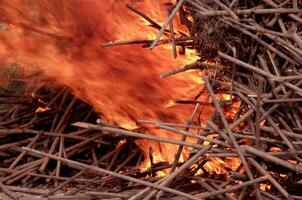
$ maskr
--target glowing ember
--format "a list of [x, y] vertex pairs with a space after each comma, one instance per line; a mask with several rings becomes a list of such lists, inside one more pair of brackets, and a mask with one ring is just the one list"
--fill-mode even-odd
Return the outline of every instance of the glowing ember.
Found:
[[236, 171], [237, 170], [241, 163], [240, 159], [236, 158], [227, 158], [227, 161], [225, 161], [219, 158], [211, 158], [204, 166], [205, 169], [209, 172], [214, 172], [217, 174], [225, 174], [227, 173], [226, 168], [233, 169], [231, 170]]
[[271, 147], [269, 151], [272, 152], [282, 152], [282, 149], [278, 147]]
[[264, 191], [270, 190], [271, 189], [271, 185], [266, 184], [264, 183], [260, 183], [260, 189]]
[[46, 107], [38, 107], [35, 112], [37, 113], [41, 113], [51, 110], [50, 108]]

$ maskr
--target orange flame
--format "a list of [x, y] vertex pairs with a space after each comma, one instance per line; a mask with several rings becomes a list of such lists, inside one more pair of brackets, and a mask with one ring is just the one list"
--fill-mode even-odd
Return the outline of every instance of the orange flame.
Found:
[[[154, 39], [158, 31], [146, 26], [146, 22], [126, 8], [125, 0], [98, 0], [93, 1], [81, 0], [74, 1], [48, 0], [25, 1], [21, 0], [0, 1], [0, 20], [6, 28], [0, 28], [0, 57], [8, 63], [15, 63], [31, 69], [37, 66], [44, 71], [46, 75], [52, 77], [59, 83], [69, 86], [77, 96], [90, 103], [102, 114], [103, 119], [127, 129], [134, 129], [138, 127], [136, 120], [141, 119], [155, 119], [163, 121], [178, 122], [184, 123], [186, 118], [192, 110], [186, 106], [167, 103], [175, 99], [193, 99], [198, 93], [201, 81], [199, 74], [193, 71], [162, 80], [159, 75], [172, 69], [193, 61], [197, 58], [195, 52], [189, 51], [187, 57], [180, 57], [176, 60], [172, 59], [170, 47], [158, 47], [154, 50], [144, 49], [136, 45], [105, 48], [100, 45], [104, 42], [122, 40], [145, 39]], [[156, 21], [163, 22], [169, 13], [167, 5], [172, 0], [143, 0], [139, 1], [131, 0], [132, 4], [145, 12]], [[137, 144], [145, 152], [146, 158], [152, 148], [154, 161], [173, 161], [177, 146], [157, 143], [138, 139]], [[164, 131], [152, 130], [153, 134], [177, 139], [181, 138]], [[185, 28], [175, 21], [175, 28], [184, 32]], [[185, 159], [183, 154], [181, 160]]]
[[[1, 21], [9, 23], [9, 29], [1, 32], [1, 41], [0, 54], [2, 58], [11, 58], [19, 63], [41, 67], [48, 75], [53, 77], [59, 82], [71, 87], [78, 96], [91, 103], [105, 116], [108, 121], [116, 123], [125, 128], [131, 129], [136, 128], [135, 120], [143, 118], [170, 119], [183, 119], [184, 113], [176, 114], [171, 110], [162, 108], [166, 100], [173, 99], [179, 99], [188, 97], [188, 91], [194, 81], [184, 76], [178, 76], [165, 81], [158, 78], [160, 74], [172, 68], [183, 64], [183, 59], [173, 60], [170, 51], [163, 48], [159, 48], [153, 51], [136, 46], [131, 46], [107, 48], [102, 48], [101, 43], [107, 41], [138, 39], [143, 39], [154, 30], [141, 23], [141, 19], [127, 10], [123, 1], [46, 1], [42, 0], [32, 1], [13, 0], [1, 2]], [[143, 7], [155, 19], [159, 18], [163, 20], [166, 14], [165, 9], [161, 4], [170, 1], [152, 1], [140, 1], [136, 6]]]

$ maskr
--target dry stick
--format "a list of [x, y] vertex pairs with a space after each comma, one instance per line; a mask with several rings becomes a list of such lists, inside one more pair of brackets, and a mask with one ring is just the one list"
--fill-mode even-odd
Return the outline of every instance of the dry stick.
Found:
[[[274, 57], [270, 51], [268, 50], [267, 49], [267, 53], [272, 64], [277, 77], [280, 78], [280, 73], [281, 73], [279, 68], [278, 67], [276, 62], [275, 61]], [[286, 90], [284, 86], [282, 84], [281, 86], [284, 94], [286, 93]]]
[[[212, 148], [212, 146], [214, 145], [210, 144], [205, 149], [201, 150], [198, 152], [193, 156], [189, 159], [182, 165], [176, 170], [175, 171], [164, 178], [163, 178], [161, 183], [158, 185], [162, 186], [165, 186], [166, 184], [171, 182], [174, 178], [185, 170], [192, 165], [200, 160], [204, 159], [202, 156], [208, 151]], [[150, 188], [146, 188], [137, 194], [128, 199], [131, 200], [135, 200], [145, 193], [149, 191]]]
[[253, 147], [246, 145], [245, 144], [244, 150], [252, 154], [262, 158], [273, 163], [277, 164], [297, 172], [302, 172], [302, 167], [296, 164], [293, 164], [289, 162], [287, 162], [281, 159], [271, 155], [265, 152], [258, 150]]
[[[120, 145], [120, 149], [119, 147], [116, 152], [111, 159], [109, 163], [107, 163], [107, 165], [106, 170], [107, 170], [111, 171], [114, 165], [115, 164], [118, 157], [120, 153], [124, 148], [124, 145], [122, 145], [121, 147]], [[102, 182], [99, 188], [102, 189], [106, 183], [107, 182]], [[114, 170], [113, 172], [118, 172]], [[152, 166], [152, 163], [151, 164]]]
[[[13, 169], [24, 156], [26, 153], [26, 151], [22, 151], [14, 161], [9, 167], [8, 169]], [[27, 146], [28, 148], [32, 148], [35, 144], [43, 132], [41, 132], [37, 134], [31, 141]]]
[[227, 135], [226, 135], [224, 131], [220, 131], [217, 129], [219, 129], [217, 125], [212, 122], [212, 121], [209, 120], [206, 122], [207, 126], [211, 127], [212, 129], [218, 133], [219, 133], [220, 136], [222, 136], [222, 138], [226, 141], [230, 143], [231, 142]]
[[[64, 181], [66, 181], [70, 179], [66, 177], [57, 177], [49, 175], [36, 174], [36, 173], [31, 172], [27, 174], [30, 176], [33, 176], [43, 178], [52, 179], [56, 179]], [[8, 174], [6, 173], [13, 173], [17, 171], [18, 170], [9, 170], [6, 168], [0, 168], [0, 172]], [[88, 179], [87, 179], [81, 178], [83, 179], [79, 179], [73, 180], [76, 182], [83, 183], [88, 182], [92, 182], [92, 180]]]
[[[292, 64], [297, 65], [298, 63], [294, 60], [283, 53], [266, 42], [260, 39], [258, 36], [239, 26], [237, 22], [233, 20], [229, 20], [232, 22], [230, 22], [226, 20], [222, 19], [223, 22], [229, 25], [235, 29], [238, 30], [246, 35], [247, 35], [252, 38], [256, 41], [262, 45], [266, 48], [278, 55], [284, 59], [288, 61]], [[230, 23], [233, 22], [235, 23]]]
[[207, 141], [211, 143], [221, 145], [221, 146], [229, 148], [230, 146], [229, 144], [214, 138], [211, 138], [204, 136], [196, 134], [197, 135], [191, 134], [188, 132], [173, 128], [166, 125], [155, 124], [155, 126], [156, 126], [163, 129], [175, 132], [175, 133], [182, 134], [183, 136], [195, 138], [201, 140]]
[[[225, 186], [229, 184], [229, 181], [227, 181], [223, 183], [220, 185], [215, 184], [217, 183], [212, 182], [210, 183], [214, 188], [214, 190], [220, 190], [225, 187]], [[231, 195], [227, 193], [224, 195], [228, 198], [226, 199], [233, 200], [238, 200], [236, 198]]]
[[36, 168], [36, 167], [42, 163], [42, 160], [36, 160], [38, 161], [34, 161], [30, 163], [27, 163], [27, 166], [24, 168], [13, 173], [12, 174], [5, 177], [0, 180], [3, 182], [4, 182], [12, 180], [16, 177], [20, 177], [18, 176], [23, 175], [29, 171]]
[[116, 46], [125, 45], [140, 44], [147, 44], [152, 42], [152, 40], [130, 40], [128, 41], [117, 41], [105, 42], [101, 44], [103, 48], [104, 47], [109, 47]]
[[[43, 135], [47, 136], [56, 137], [61, 137], [69, 139], [78, 140], [82, 141], [85, 140], [89, 139], [89, 138], [82, 136], [77, 136], [83, 133], [86, 133], [93, 130], [91, 129], [81, 129], [83, 130], [79, 131], [64, 134], [58, 133], [47, 132], [43, 132]], [[30, 134], [36, 134], [36, 135], [40, 133], [40, 131], [28, 129], [0, 129], [0, 133], [1, 135], [4, 134], [13, 135], [29, 133]], [[94, 140], [95, 143], [100, 144], [110, 145], [110, 143], [108, 142], [103, 141], [99, 139], [98, 140]], [[31, 141], [33, 139], [27, 139]], [[15, 146], [17, 145], [13, 145], [11, 146]], [[23, 140], [22, 143], [23, 145]], [[11, 142], [10, 144], [12, 144]]]
[[284, 120], [281, 116], [278, 116], [278, 119], [279, 121], [282, 125], [287, 131], [293, 132], [293, 131], [289, 126]]
[[[33, 162], [28, 162], [24, 164], [17, 166], [16, 166], [14, 170], [18, 170], [16, 172], [20, 170], [22, 170], [33, 165], [37, 163], [40, 163], [41, 165], [41, 160], [43, 159], [38, 159], [40, 160], [31, 161]], [[20, 153], [22, 151], [20, 148]]]
[[[268, 113], [266, 116], [265, 111], [260, 105], [260, 110], [263, 115], [260, 119], [260, 121], [264, 119], [265, 118], [267, 118], [268, 123], [272, 126], [274, 130], [278, 133], [293, 154], [296, 154], [296, 150], [293, 145], [292, 143], [280, 129], [273, 120], [272, 117], [271, 117], [269, 112], [266, 113]], [[243, 99], [249, 104], [251, 104], [247, 99]], [[277, 108], [277, 106], [279, 105], [275, 104]], [[288, 95], [290, 93], [289, 91]], [[253, 100], [253, 98], [250, 99]]]
[[187, 0], [187, 2], [194, 6], [195, 8], [199, 9], [199, 10], [204, 12], [209, 11], [207, 9], [200, 5], [200, 2], [196, 2], [191, 0]]
[[[121, 41], [107, 42], [100, 44], [104, 47], [108, 47], [124, 45], [141, 44], [148, 45], [150, 46], [153, 41], [154, 40], [131, 40], [127, 41]], [[193, 41], [196, 37], [194, 36], [190, 36], [192, 37], [184, 37], [174, 38], [175, 44], [179, 45], [180, 44], [184, 43], [188, 41]], [[158, 45], [163, 44], [167, 44], [172, 40], [168, 39], [163, 39], [159, 41]]]
[[161, 37], [165, 31], [167, 27], [170, 23], [185, 1], [186, 0], [179, 0], [177, 4], [165, 22], [162, 26], [158, 34], [153, 42], [150, 47], [150, 49], [156, 48], [155, 47], [159, 41]]
[[[60, 137], [59, 149], [58, 156], [61, 157], [62, 157], [64, 145], [64, 138], [62, 137]], [[57, 164], [55, 171], [55, 176], [58, 177], [60, 176], [61, 166], [61, 161], [58, 161]], [[58, 180], [56, 178], [55, 182], [55, 186], [59, 185], [58, 184]]]
[[[87, 195], [67, 195], [63, 196], [60, 195], [56, 196], [48, 197], [48, 200], [93, 200], [96, 199], [92, 197]], [[115, 197], [114, 199], [110, 199], [110, 200], [121, 200], [120, 198], [116, 199]], [[109, 199], [102, 199], [103, 200], [109, 200]]]
[[111, 171], [115, 163], [118, 158], [119, 155], [124, 148], [123, 144], [121, 147], [122, 148], [119, 148], [117, 152], [114, 154], [109, 163], [108, 165], [107, 163], [107, 168], [106, 169]]
[[238, 16], [227, 6], [224, 4], [219, 0], [213, 0], [214, 2], [222, 8], [231, 16], [236, 20], [239, 20]]
[[100, 179], [100, 176], [97, 176], [97, 177], [91, 180], [91, 182], [87, 183], [84, 184], [77, 188], [74, 189], [76, 190], [72, 190], [66, 193], [66, 195], [74, 195], [83, 190], [92, 184], [96, 182]]
[[72, 146], [70, 146], [67, 148], [66, 149], [67, 156], [70, 157], [76, 153], [76, 152], [80, 150], [80, 147], [82, 147], [87, 144], [99, 138], [99, 137], [103, 137], [102, 136], [100, 133], [99, 135], [97, 135], [93, 137], [89, 138], [86, 140], [76, 144]]
[[[171, 167], [170, 174], [174, 172], [176, 168], [178, 163], [179, 163], [179, 159], [181, 155], [183, 150], [183, 146], [181, 145], [180, 145], [175, 155], [174, 161]], [[198, 110], [201, 104], [197, 103], [191, 115], [187, 121], [187, 125], [191, 125]], [[156, 190], [154, 191], [153, 191], [145, 198], [143, 199], [146, 200], [151, 199], [157, 192]], [[160, 191], [157, 195], [157, 199], [161, 199], [160, 198], [163, 194], [164, 193]], [[183, 135], [181, 139], [181, 141], [186, 141], [187, 135]], [[188, 132], [189, 130], [189, 128], [185, 128], [185, 132]], [[165, 185], [167, 186], [170, 184], [168, 183]]]
[[296, 32], [295, 31], [292, 35], [292, 37], [296, 42], [299, 46], [301, 50], [302, 48], [302, 39], [298, 36]]
[[[189, 126], [185, 124], [184, 124], [168, 123], [159, 121], [151, 120], [138, 120], [139, 123], [152, 124], [156, 126], [167, 125], [165, 126], [172, 127], [184, 128], [197, 129], [202, 129], [204, 128], [198, 125], [191, 125]], [[0, 132], [1, 134], [1, 130], [0, 128]]]
[[[297, 139], [302, 139], [302, 135], [297, 133], [287, 131], [283, 130], [282, 129], [282, 133], [287, 136], [296, 138]], [[266, 131], [272, 133], [274, 133], [275, 135], [276, 132], [273, 128], [265, 126], [261, 126], [261, 130]]]
[[28, 105], [33, 104], [33, 100], [30, 98], [17, 98], [19, 99], [13, 98], [1, 98], [0, 96], [0, 104], [23, 104]]
[[83, 194], [86, 194], [93, 196], [96, 196], [101, 198], [108, 197], [118, 197], [122, 199], [126, 199], [130, 196], [129, 195], [123, 194], [112, 193], [106, 192], [98, 192], [88, 191]]
[[231, 4], [230, 2], [229, 8], [231, 8], [239, 1], [237, 0], [232, 0]]
[[199, 61], [197, 61], [191, 64], [186, 65], [183, 67], [176, 68], [164, 73], [160, 75], [160, 78], [165, 78], [169, 76], [174, 75], [178, 73], [183, 72], [194, 69], [199, 69], [201, 70], [205, 68], [213, 68], [218, 67], [218, 66], [210, 64], [203, 63]]
[[100, 163], [106, 160], [107, 159], [108, 159], [116, 153], [116, 152], [120, 150], [121, 147], [122, 149], [122, 146], [121, 146], [117, 148], [116, 148], [110, 152], [101, 157], [98, 161], [98, 163]]
[[[170, 24], [169, 22], [170, 34], [170, 39], [172, 43], [173, 55], [174, 59], [178, 58], [177, 57], [177, 52], [175, 40], [174, 31], [173, 20], [171, 20]], [[172, 11], [172, 7], [171, 10], [168, 12], [171, 12]]]
[[276, 195], [273, 195], [265, 191], [261, 190], [261, 192], [264, 196], [268, 197], [273, 200], [284, 200], [280, 198], [275, 196]]
[[3, 181], [0, 181], [0, 190], [2, 190], [2, 192], [14, 200], [18, 200], [19, 198], [6, 186], [1, 182]]
[[68, 89], [68, 87], [65, 87], [62, 89], [61, 90], [55, 97], [53, 97], [49, 103], [47, 103], [46, 107], [50, 107], [52, 104], [56, 102], [59, 97], [65, 93]]
[[27, 144], [32, 141], [32, 138], [27, 138], [29, 139], [25, 139], [17, 142], [9, 143], [1, 145], [0, 146], [0, 150], [2, 150], [17, 146], [25, 144]]
[[[267, 118], [268, 122], [273, 128], [280, 136], [283, 140], [285, 143], [289, 148], [293, 154], [296, 154], [296, 150], [291, 142], [286, 136], [279, 128], [275, 123], [270, 115], [270, 112], [271, 112], [276, 108], [280, 105], [279, 104], [275, 104], [272, 108], [271, 111], [269, 112], [265, 112], [265, 111], [261, 106], [260, 104], [260, 108], [259, 106], [261, 113], [263, 113], [262, 117], [258, 120], [260, 121], [265, 120], [263, 119]], [[239, 93], [238, 94], [247, 104], [251, 106], [252, 109], [250, 110], [257, 110], [251, 102], [244, 96]], [[288, 92], [286, 95], [286, 96], [291, 94], [291, 92]], [[248, 113], [252, 113], [254, 112], [250, 112]], [[253, 98], [250, 99], [253, 100]], [[254, 101], [255, 103], [255, 100]]]
[[[257, 56], [259, 63], [260, 67], [265, 71], [268, 73], [271, 73], [266, 62], [262, 56], [261, 55], [257, 55]], [[275, 88], [275, 83], [270, 79], [268, 79], [269, 85], [270, 83], [271, 88]], [[275, 90], [272, 90], [272, 92], [276, 98], [278, 97], [277, 92], [276, 94]], [[257, 92], [259, 92], [258, 89]], [[259, 80], [260, 82], [260, 79]]]
[[296, 8], [294, 9], [298, 8], [298, 1], [297, 0], [293, 0], [293, 8]]
[[[214, 92], [211, 86], [207, 77], [203, 76], [203, 78], [204, 80], [210, 96], [211, 96], [213, 102], [217, 111], [220, 115], [222, 122], [228, 134], [230, 139], [240, 158], [250, 180], [253, 181], [254, 179], [250, 169], [246, 160], [239, 146], [233, 133], [229, 127], [228, 123], [225, 118], [220, 106], [216, 99]], [[257, 189], [258, 191], [258, 188]]]
[[67, 159], [53, 155], [49, 154], [36, 150], [25, 147], [21, 148], [26, 151], [31, 152], [39, 156], [46, 157], [56, 160], [61, 160], [61, 162], [69, 165], [74, 167], [75, 168], [79, 168], [86, 169], [92, 172], [103, 174], [105, 174], [118, 178], [128, 181], [135, 182], [135, 183], [143, 185], [161, 190], [180, 196], [190, 199], [195, 200], [200, 200], [200, 199], [196, 197], [176, 190], [163, 186], [159, 186], [155, 184], [137, 179], [132, 177], [120, 174], [110, 171], [94, 166], [92, 166], [75, 161]]
[[302, 121], [300, 116], [297, 112], [297, 110], [292, 110], [293, 117], [297, 125], [297, 128], [302, 129], [301, 121]]
[[[233, 94], [234, 80], [236, 72], [236, 65], [234, 62], [232, 68], [231, 84], [230, 88], [231, 98], [229, 99], [233, 99]], [[230, 45], [230, 47], [233, 53], [233, 57], [237, 58], [235, 57], [237, 57], [237, 52], [236, 47], [234, 47]]]
[[245, 68], [252, 71], [264, 76], [268, 78], [275, 78], [275, 76], [269, 73], [265, 72], [265, 71], [258, 68], [242, 61], [240, 60], [230, 56], [224, 53], [219, 51], [218, 53], [220, 57], [225, 59], [236, 64]]
[[[236, 63], [236, 64], [241, 66], [249, 70], [253, 71], [262, 75], [268, 78], [269, 78], [273, 79], [277, 77], [273, 75], [262, 70], [244, 62], [230, 56], [219, 51], [218, 53], [220, 57], [221, 57], [231, 62]], [[301, 96], [302, 96], [302, 89], [298, 87], [297, 86], [287, 82], [283, 82], [282, 79], [280, 82], [286, 86], [293, 90], [298, 94]], [[276, 79], [274, 80], [278, 80], [280, 79]]]
[[[287, 51], [291, 54], [293, 54], [290, 56], [295, 56], [300, 62], [301, 64], [302, 59], [300, 58], [302, 54], [302, 49], [297, 46], [300, 41], [295, 41], [295, 44], [293, 44], [286, 39], [287, 38], [282, 38], [278, 36], [272, 35], [265, 33], [263, 34], [272, 40], [276, 42], [279, 46], [285, 48], [283, 49]], [[257, 24], [258, 28], [260, 25]]]
[[[69, 93], [69, 89], [67, 87], [66, 89], [62, 89], [62, 91], [61, 91], [63, 95], [58, 108], [59, 111], [62, 110], [63, 106], [63, 105], [65, 102], [67, 98]], [[50, 132], [53, 132], [56, 128], [57, 121], [59, 118], [60, 113], [61, 112], [57, 112], [53, 120], [50, 130]], [[44, 144], [44, 147], [47, 148], [50, 141], [50, 139], [47, 139]], [[53, 99], [53, 100], [59, 97], [61, 95], [57, 96]], [[55, 102], [54, 100], [53, 103]]]
[[265, 33], [264, 35], [271, 39], [273, 41], [278, 45], [283, 48], [287, 51], [288, 51], [288, 54], [295, 58], [299, 63], [300, 65], [302, 62], [302, 57], [301, 59], [302, 54], [302, 50], [301, 49], [296, 47], [289, 42], [284, 40], [281, 38], [277, 36], [273, 36], [269, 34]]
[[269, 172], [268, 172], [256, 161], [252, 158], [248, 158], [248, 159], [254, 166], [262, 175], [266, 175], [268, 179], [279, 191], [286, 199], [290, 199], [291, 198], [287, 191], [271, 176]]
[[290, 35], [286, 33], [282, 33], [278, 32], [263, 28], [262, 26], [255, 26], [255, 25], [253, 26], [245, 24], [243, 24], [241, 23], [240, 25], [248, 29], [259, 32], [266, 33], [273, 35], [274, 35], [282, 37], [288, 38], [292, 37]]
[[[98, 164], [98, 160], [96, 150], [96, 148], [92, 148], [94, 149], [91, 149], [91, 153], [93, 162], [93, 165], [98, 166], [100, 166]], [[65, 158], [67, 158], [66, 156]]]
[[289, 148], [290, 152], [294, 155], [298, 154], [297, 153], [297, 151], [292, 143], [287, 137], [281, 130], [278, 126], [274, 121], [271, 116], [268, 116], [267, 118], [268, 122], [272, 127], [275, 131], [276, 132], [278, 133], [285, 143]]
[[[263, 137], [258, 138], [261, 139], [259, 140], [265, 142], [269, 143], [273, 143], [278, 144], [276, 143], [283, 144], [284, 144], [284, 142], [277, 139], [267, 138]], [[256, 137], [252, 135], [241, 134], [235, 133], [234, 132], [234, 136], [237, 138], [243, 138], [256, 140]]]
[[148, 16], [143, 13], [143, 12], [136, 8], [131, 5], [132, 4], [127, 3], [126, 5], [128, 9], [129, 9], [135, 13], [142, 17], [146, 20], [154, 27], [158, 29], [161, 29], [161, 26]]
[[88, 171], [86, 170], [81, 170], [81, 171], [77, 173], [73, 176], [71, 177], [66, 181], [61, 184], [57, 187], [51, 190], [46, 194], [45, 193], [44, 197], [47, 197], [53, 194], [57, 191], [59, 190], [73, 181], [77, 178], [84, 174], [84, 173]]
[[257, 91], [257, 95], [256, 112], [256, 126], [255, 135], [256, 139], [255, 141], [257, 150], [258, 149], [262, 148], [261, 147], [260, 140], [260, 122], [261, 124], [260, 117], [261, 113], [260, 109], [261, 105], [261, 93], [263, 85], [263, 81], [260, 77], [259, 82], [259, 86]]
[[[74, 97], [66, 109], [58, 124], [56, 129], [55, 132], [61, 132], [60, 130], [64, 128], [63, 125], [64, 122], [71, 109], [75, 103], [77, 99]], [[56, 137], [53, 142], [49, 151], [49, 154], [53, 154], [60, 140], [60, 137]], [[44, 172], [46, 168], [50, 158], [46, 157], [41, 166], [39, 169], [40, 172]]]
[[[55, 138], [50, 148], [49, 153], [53, 154], [55, 150], [55, 148], [56, 148], [60, 138], [58, 137], [56, 138]], [[43, 162], [39, 169], [39, 170], [42, 174], [45, 170], [49, 161], [49, 158], [47, 157], [45, 157]]]
[[147, 139], [151, 140], [156, 141], [173, 144], [186, 146], [191, 147], [198, 149], [204, 149], [205, 147], [205, 146], [193, 143], [186, 142], [175, 140], [174, 140], [167, 138], [150, 135], [140, 133], [116, 128], [101, 126], [90, 124], [88, 123], [78, 122], [71, 125], [76, 126], [84, 128], [91, 128], [96, 130], [100, 130], [118, 133], [118, 134], [127, 136], [134, 137], [142, 139]]
[[200, 64], [201, 64], [198, 60], [197, 62], [190, 64], [186, 65], [183, 67], [176, 68], [171, 70], [171, 71], [166, 72], [160, 75], [160, 78], [165, 78], [167, 77], [178, 73], [188, 71], [186, 70], [198, 69], [200, 68]]
[[127, 163], [131, 161], [131, 159], [133, 159], [139, 152], [138, 148], [137, 150], [133, 151], [130, 156], [126, 157], [128, 158], [124, 160], [114, 171], [115, 172], [119, 172]]
[[278, 22], [279, 26], [282, 32], [282, 33], [287, 34], [288, 34], [287, 29], [286, 29], [282, 19], [280, 18], [279, 17]]
[[[263, 9], [257, 8], [259, 9], [252, 9], [238, 10], [234, 10], [233, 13], [237, 15], [256, 14], [281, 14], [283, 13], [288, 14], [297, 13], [301, 11], [299, 9], [285, 8], [279, 8], [267, 9]], [[200, 11], [197, 12], [198, 16], [205, 17], [224, 16], [230, 15], [231, 14], [227, 11], [223, 11], [219, 10], [220, 11], [208, 11], [204, 12]]]
[[[262, 1], [275, 8], [278, 8], [279, 7], [278, 4], [277, 4], [274, 2], [270, 0], [262, 0]], [[288, 16], [300, 23], [302, 24], [302, 19], [298, 17], [298, 16], [293, 14], [289, 14]]]
[[210, 10], [216, 10], [214, 9], [209, 5], [205, 2], [204, 1], [196, 0], [187, 0], [190, 2], [194, 1], [195, 3], [195, 5], [199, 5], [198, 8], [202, 11], [206, 12]]
[[219, 195], [220, 194], [222, 194], [243, 188], [254, 184], [262, 182], [268, 179], [268, 177], [267, 176], [263, 176], [258, 178], [257, 178], [253, 180], [248, 181], [237, 185], [228, 187], [229, 188], [214, 191], [214, 192], [202, 194], [203, 195], [199, 195], [200, 198], [204, 199]]
[[[235, 93], [250, 106], [251, 106], [251, 109], [247, 112], [240, 118], [232, 124], [230, 126], [231, 129], [235, 128], [240, 123], [246, 119], [256, 110], [256, 107], [249, 101], [247, 97], [240, 92]], [[267, 116], [277, 108], [280, 104], [274, 104], [268, 111], [264, 112], [264, 109], [263, 112], [264, 114], [260, 117], [260, 121], [261, 121], [268, 117]], [[291, 96], [291, 91], [285, 94], [284, 98], [287, 98], [290, 94]], [[268, 98], [272, 97], [272, 95], [269, 97]], [[277, 87], [280, 88], [281, 90], [281, 87]], [[302, 81], [301, 82], [302, 84]]]
[[[177, 147], [179, 148], [178, 149], [176, 154], [175, 157], [173, 164], [172, 164], [170, 173], [172, 173], [176, 168], [183, 149], [183, 146], [181, 145]], [[192, 113], [187, 122], [187, 125], [191, 125], [193, 122], [195, 116], [200, 106], [200, 105], [201, 104], [197, 103]], [[186, 141], [187, 136], [185, 135], [183, 135], [181, 139], [181, 141]], [[189, 128], [185, 128], [185, 132], [188, 132], [189, 130]]]
[[[205, 182], [207, 181], [199, 180], [198, 179], [198, 183], [204, 188], [210, 192], [212, 192], [216, 190], [216, 189], [207, 183]], [[216, 196], [218, 197], [218, 198], [222, 200], [225, 200], [224, 196], [223, 196], [220, 194]]]
[[21, 178], [25, 178], [21, 181], [24, 182], [23, 180], [27, 178], [26, 177], [28, 174], [33, 172], [37, 170], [38, 166], [37, 166], [35, 167], [34, 167], [22, 173], [17, 176], [16, 176], [13, 178], [6, 181], [6, 184], [10, 185], [15, 182], [21, 179]]
[[9, 190], [17, 192], [30, 194], [35, 195], [43, 195], [47, 193], [47, 189], [37, 189], [29, 188], [21, 187], [11, 186], [7, 186], [7, 187]]
[[[144, 155], [140, 154], [135, 164], [134, 168], [138, 168], [139, 167], [141, 162], [143, 158], [143, 156]], [[133, 182], [129, 182], [127, 186], [130, 187], [132, 187], [134, 183]]]
[[233, 171], [229, 171], [228, 170], [227, 175], [233, 179], [240, 180], [247, 180], [248, 179], [246, 175], [238, 172]]

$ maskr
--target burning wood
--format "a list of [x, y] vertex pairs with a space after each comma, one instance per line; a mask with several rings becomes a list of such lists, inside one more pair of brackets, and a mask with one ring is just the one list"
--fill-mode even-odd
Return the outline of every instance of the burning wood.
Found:
[[[0, 26], [0, 54], [6, 69], [1, 71], [0, 77], [5, 77], [0, 93], [0, 190], [12, 199], [18, 199], [18, 192], [39, 195], [48, 199], [160, 199], [292, 199], [301, 199], [302, 169], [301, 159], [302, 105], [301, 71], [302, 61], [302, 4], [297, 0], [279, 1], [232, 1], [180, 0], [175, 2], [170, 0], [129, 2], [77, 1], [38, 1], [32, 2], [15, 0], [0, 2], [2, 28]], [[7, 66], [16, 62], [25, 66], [18, 78], [7, 74]], [[38, 73], [32, 69], [32, 65], [38, 66]]]

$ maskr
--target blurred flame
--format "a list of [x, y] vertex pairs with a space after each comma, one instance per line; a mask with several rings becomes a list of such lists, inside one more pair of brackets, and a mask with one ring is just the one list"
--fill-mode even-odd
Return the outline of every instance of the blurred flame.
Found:
[[[125, 5], [126, 0], [100, 0], [96, 1], [79, 0], [75, 1], [51, 0], [12, 0], [0, 2], [0, 21], [6, 24], [5, 29], [0, 29], [0, 56], [5, 62], [17, 63], [30, 69], [37, 66], [44, 71], [46, 75], [52, 77], [59, 83], [70, 87], [77, 96], [92, 104], [96, 110], [100, 112], [103, 118], [126, 129], [138, 129], [136, 119], [155, 119], [177, 123], [185, 123], [186, 118], [192, 110], [187, 106], [175, 104], [171, 99], [194, 99], [200, 89], [202, 82], [199, 72], [193, 70], [163, 80], [159, 79], [159, 75], [172, 69], [195, 61], [198, 57], [194, 50], [186, 49], [187, 56], [179, 56], [177, 60], [172, 59], [171, 45], [161, 46], [152, 51], [144, 49], [137, 45], [119, 46], [108, 48], [101, 47], [101, 43], [111, 41], [141, 39], [154, 39], [158, 31], [147, 26], [148, 22], [128, 10]], [[148, 158], [149, 150], [153, 150], [152, 154], [154, 162], [173, 161], [178, 146], [153, 142], [145, 140], [137, 140], [137, 144], [144, 152], [146, 158]], [[146, 13], [157, 22], [163, 22], [168, 14], [168, 5], [176, 2], [171, 0], [129, 0], [133, 5]], [[206, 166], [208, 170], [220, 173], [226, 163], [218, 159], [211, 159]], [[180, 136], [162, 130], [152, 129], [151, 132], [156, 135], [180, 140]], [[186, 32], [185, 28], [181, 26], [179, 20], [174, 20], [175, 31], [180, 30]], [[213, 109], [209, 107], [202, 113], [205, 120]], [[186, 160], [184, 153], [180, 158], [180, 162]], [[145, 162], [145, 168], [151, 162]], [[39, 108], [37, 112], [45, 110]]]
[[[188, 86], [195, 84], [191, 77], [183, 76], [176, 76], [163, 81], [158, 78], [160, 74], [176, 67], [184, 64], [184, 57], [173, 61], [171, 52], [164, 47], [159, 47], [153, 51], [136, 46], [129, 46], [106, 48], [100, 46], [101, 42], [120, 40], [143, 39], [147, 36], [153, 39], [158, 31], [141, 23], [141, 18], [127, 10], [124, 1], [87, 1], [83, 0], [73, 1], [51, 1], [43, 0], [31, 1], [13, 0], [1, 2], [0, 7], [1, 15], [0, 20], [9, 24], [9, 31], [1, 32], [0, 37], [2, 43], [0, 47], [0, 56], [12, 62], [17, 62], [26, 65], [33, 65], [41, 67], [48, 75], [54, 78], [59, 82], [69, 86], [78, 96], [94, 105], [96, 109], [102, 113], [107, 120], [128, 129], [137, 128], [135, 119], [152, 118], [179, 121], [184, 119], [186, 113], [164, 109], [163, 103], [170, 99], [179, 99], [192, 97], [196, 91], [189, 91]], [[154, 20], [163, 21], [167, 15], [167, 4], [172, 2], [168, 0], [147, 0], [143, 1], [131, 1], [135, 6], [147, 12]]]

